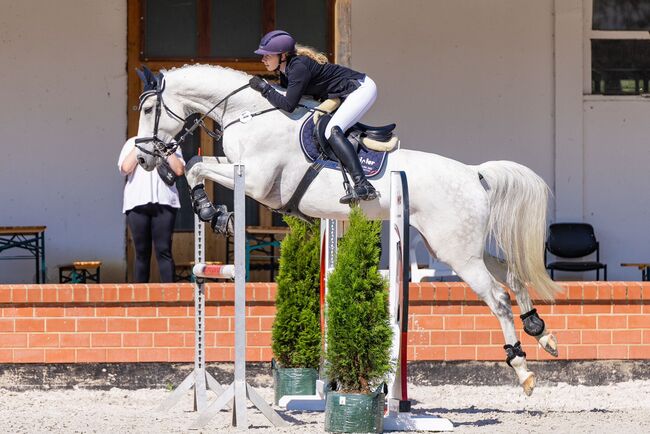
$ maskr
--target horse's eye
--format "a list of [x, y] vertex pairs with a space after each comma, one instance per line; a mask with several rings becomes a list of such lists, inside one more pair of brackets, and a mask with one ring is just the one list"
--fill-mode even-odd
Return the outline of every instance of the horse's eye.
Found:
[[152, 111], [152, 107], [149, 107], [144, 110], [144, 114], [150, 114]]

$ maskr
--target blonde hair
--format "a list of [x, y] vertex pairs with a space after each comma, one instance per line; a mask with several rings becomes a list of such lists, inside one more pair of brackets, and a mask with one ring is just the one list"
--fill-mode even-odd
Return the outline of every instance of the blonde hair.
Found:
[[324, 64], [328, 63], [328, 59], [326, 55], [312, 47], [306, 46], [299, 44], [295, 44], [295, 54], [308, 57], [320, 64]]

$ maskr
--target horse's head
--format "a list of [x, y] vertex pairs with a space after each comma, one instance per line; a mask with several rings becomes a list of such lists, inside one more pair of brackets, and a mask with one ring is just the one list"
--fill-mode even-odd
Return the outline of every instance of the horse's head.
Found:
[[180, 132], [184, 124], [184, 119], [176, 113], [184, 114], [184, 110], [182, 104], [168, 92], [163, 100], [163, 93], [165, 89], [165, 81], [162, 73], [155, 75], [147, 68], [143, 66], [143, 70], [136, 70], [138, 75], [144, 84], [144, 90], [140, 96], [139, 109], [140, 113], [138, 135], [136, 140], [137, 154], [137, 161], [145, 170], [150, 171], [160, 164], [161, 160], [175, 151], [177, 145], [174, 141], [174, 137]]

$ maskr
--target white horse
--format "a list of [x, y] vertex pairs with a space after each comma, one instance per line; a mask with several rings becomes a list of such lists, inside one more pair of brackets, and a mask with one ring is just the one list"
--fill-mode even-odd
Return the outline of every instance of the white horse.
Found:
[[[535, 385], [535, 375], [527, 369], [525, 355], [518, 342], [509, 295], [502, 285], [507, 285], [514, 293], [521, 312], [525, 331], [536, 338], [542, 348], [557, 357], [557, 342], [536, 313], [527, 286], [531, 287], [542, 299], [551, 300], [560, 289], [547, 275], [543, 260], [548, 189], [543, 180], [527, 167], [508, 161], [491, 161], [473, 167], [435, 154], [398, 148], [390, 154], [386, 167], [372, 183], [381, 195], [378, 199], [359, 204], [370, 219], [389, 219], [389, 172], [404, 171], [408, 178], [410, 198], [410, 222], [422, 235], [431, 254], [449, 265], [480, 297], [499, 320], [504, 336], [507, 362], [514, 370], [526, 394], [530, 395]], [[299, 129], [310, 112], [305, 108], [298, 108], [294, 113], [272, 110], [253, 117], [248, 116], [273, 108], [260, 94], [246, 86], [251, 76], [241, 72], [221, 67], [194, 65], [171, 70], [157, 76], [140, 74], [146, 82], [140, 108], [138, 161], [145, 170], [153, 170], [159, 162], [161, 152], [174, 145], [173, 138], [182, 130], [184, 118], [194, 113], [206, 113], [220, 125], [231, 125], [224, 131], [223, 146], [225, 157], [199, 157], [188, 163], [186, 176], [191, 188], [208, 179], [233, 189], [232, 166], [224, 163], [243, 163], [246, 167], [246, 194], [273, 209], [279, 209], [289, 200], [310, 164], [299, 146]], [[327, 169], [320, 172], [299, 202], [299, 211], [310, 217], [346, 220], [350, 209], [338, 201], [344, 193], [341, 174], [334, 170]], [[486, 244], [491, 237], [503, 255], [501, 260], [486, 253]], [[316, 103], [305, 98], [303, 104], [313, 107]]]

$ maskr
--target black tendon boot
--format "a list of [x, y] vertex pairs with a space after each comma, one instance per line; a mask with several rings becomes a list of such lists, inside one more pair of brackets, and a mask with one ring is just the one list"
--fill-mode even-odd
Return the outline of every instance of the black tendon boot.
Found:
[[348, 141], [340, 127], [336, 126], [331, 129], [331, 135], [328, 141], [332, 149], [341, 163], [350, 174], [355, 185], [352, 192], [345, 195], [340, 199], [340, 203], [347, 204], [360, 200], [374, 200], [378, 195], [375, 189], [366, 178], [356, 153], [352, 144]]
[[199, 217], [201, 221], [206, 222], [210, 222], [216, 216], [218, 212], [216, 208], [212, 205], [204, 189], [204, 184], [197, 184], [191, 191], [192, 206], [194, 211]]

